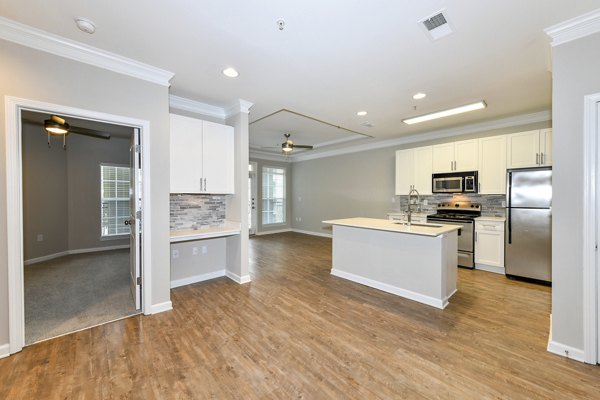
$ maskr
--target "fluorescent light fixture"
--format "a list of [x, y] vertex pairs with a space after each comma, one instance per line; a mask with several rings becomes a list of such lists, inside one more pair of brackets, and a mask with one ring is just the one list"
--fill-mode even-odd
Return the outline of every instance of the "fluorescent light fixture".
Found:
[[225, 76], [233, 78], [238, 77], [239, 75], [238, 71], [233, 68], [230, 67], [225, 69], [222, 72]]
[[424, 93], [419, 92], [414, 95], [413, 94], [413, 99], [418, 100], [422, 99], [426, 97], [426, 94]]
[[486, 103], [482, 100], [475, 103], [470, 104], [445, 110], [427, 114], [402, 120], [405, 124], [413, 124], [423, 122], [454, 115], [471, 111], [482, 109], [486, 107]]
[[368, 114], [367, 111], [360, 111], [355, 114], [358, 116], [364, 116]]

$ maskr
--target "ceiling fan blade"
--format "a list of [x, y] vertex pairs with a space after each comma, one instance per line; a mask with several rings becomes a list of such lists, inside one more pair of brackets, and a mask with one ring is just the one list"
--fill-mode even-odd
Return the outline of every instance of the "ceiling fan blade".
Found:
[[68, 131], [71, 133], [79, 134], [91, 137], [107, 140], [111, 138], [111, 134], [95, 130], [85, 128], [77, 127], [70, 127], [72, 128]]
[[293, 148], [300, 148], [309, 149], [313, 149], [313, 146], [311, 145], [299, 145], [295, 144], [294, 143]]

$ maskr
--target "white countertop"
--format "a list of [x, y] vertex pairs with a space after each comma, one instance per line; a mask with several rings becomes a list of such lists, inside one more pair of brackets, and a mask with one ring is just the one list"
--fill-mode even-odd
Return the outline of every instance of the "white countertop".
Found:
[[474, 219], [481, 221], [493, 221], [502, 222], [506, 221], [506, 218], [504, 217], [486, 216], [481, 216]]
[[210, 227], [195, 229], [170, 230], [170, 243], [175, 243], [179, 242], [197, 240], [228, 236], [237, 235], [241, 233], [240, 223], [227, 221], [223, 226], [215, 227]]
[[437, 236], [460, 229], [460, 226], [456, 225], [428, 224], [418, 224], [414, 223], [410, 226], [396, 223], [387, 219], [377, 219], [356, 217], [358, 218], [351, 218], [321, 221], [326, 224], [338, 225], [359, 228], [388, 231], [399, 233], [427, 236]]

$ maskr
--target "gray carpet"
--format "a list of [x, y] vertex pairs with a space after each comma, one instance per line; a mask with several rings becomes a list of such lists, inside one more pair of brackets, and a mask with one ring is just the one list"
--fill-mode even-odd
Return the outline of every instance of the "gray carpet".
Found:
[[129, 249], [71, 255], [31, 265], [25, 267], [24, 281], [25, 291], [25, 343], [28, 344], [124, 317], [137, 313], [129, 286]]

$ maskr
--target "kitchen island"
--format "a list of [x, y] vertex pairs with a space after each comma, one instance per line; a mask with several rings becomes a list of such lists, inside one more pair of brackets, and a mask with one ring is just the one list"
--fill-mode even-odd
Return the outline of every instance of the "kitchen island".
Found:
[[333, 263], [331, 274], [355, 282], [442, 309], [448, 305], [448, 300], [456, 291], [457, 267], [457, 244], [458, 226], [437, 224], [414, 224], [410, 226], [389, 220], [366, 218], [349, 218], [323, 221], [323, 223], [333, 225]]

